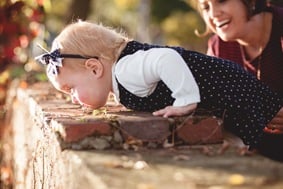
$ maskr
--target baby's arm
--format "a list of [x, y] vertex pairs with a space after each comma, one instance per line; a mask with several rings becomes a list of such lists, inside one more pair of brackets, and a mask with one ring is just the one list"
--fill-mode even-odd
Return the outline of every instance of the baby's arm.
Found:
[[171, 105], [154, 113], [154, 115], [167, 117], [170, 116], [179, 116], [191, 113], [195, 109], [197, 104], [200, 100], [199, 88], [189, 68], [184, 60], [178, 52], [169, 48], [153, 48], [145, 51], [141, 50], [136, 52], [121, 59], [115, 68], [115, 76], [120, 83], [122, 83], [125, 88], [132, 93], [138, 96], [143, 97], [149, 96], [155, 88], [158, 83], [161, 79], [172, 92], [171, 96], [175, 99]]
[[154, 112], [153, 115], [166, 117], [173, 116], [180, 116], [189, 114], [193, 112], [196, 108], [199, 101], [200, 103], [200, 96], [198, 87], [194, 78], [189, 68], [186, 64], [182, 57], [174, 50], [169, 49], [164, 56], [159, 58], [157, 66], [157, 69], [154, 69], [157, 73], [162, 81], [169, 87], [172, 92], [172, 95], [175, 99], [173, 106], [168, 106], [164, 108]]
[[165, 117], [176, 116], [181, 116], [185, 115], [190, 114], [197, 108], [197, 103], [193, 103], [185, 106], [175, 107], [177, 106], [168, 106], [164, 108], [154, 112], [153, 113], [154, 116], [161, 116]]

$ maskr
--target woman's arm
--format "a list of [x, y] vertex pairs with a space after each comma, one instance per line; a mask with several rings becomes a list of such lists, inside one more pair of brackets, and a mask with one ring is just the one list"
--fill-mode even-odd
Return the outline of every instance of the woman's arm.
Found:
[[197, 108], [197, 104], [200, 100], [199, 90], [194, 78], [189, 68], [186, 64], [182, 57], [174, 50], [168, 49], [166, 53], [158, 59], [157, 65], [157, 69], [155, 71], [162, 81], [170, 88], [172, 92], [172, 96], [176, 99], [172, 106], [168, 106], [160, 110], [153, 112], [153, 115], [158, 116], [168, 117], [173, 116], [181, 116], [185, 115], [190, 114]]
[[283, 106], [276, 115], [271, 121], [272, 122], [268, 123], [267, 128], [274, 129], [278, 129], [282, 131], [283, 133]]

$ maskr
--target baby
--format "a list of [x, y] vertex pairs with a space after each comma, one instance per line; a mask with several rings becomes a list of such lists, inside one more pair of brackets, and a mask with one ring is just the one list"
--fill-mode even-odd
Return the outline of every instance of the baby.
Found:
[[[242, 139], [245, 144], [250, 146], [250, 149], [260, 149], [264, 141], [264, 128], [282, 108], [283, 100], [281, 96], [274, 92], [238, 65], [226, 60], [208, 56], [179, 47], [160, 46], [141, 43], [130, 39], [124, 35], [104, 26], [84, 21], [79, 21], [68, 26], [56, 37], [53, 43], [51, 51], [35, 58], [47, 66], [47, 74], [50, 81], [55, 88], [71, 96], [73, 102], [93, 108], [98, 108], [105, 105], [110, 93], [114, 93], [118, 101], [131, 110], [152, 112], [156, 116], [180, 116], [192, 113], [197, 107], [215, 111], [216, 116], [223, 118], [224, 126]], [[263, 150], [263, 154], [271, 154]], [[282, 161], [283, 156], [281, 152]]]

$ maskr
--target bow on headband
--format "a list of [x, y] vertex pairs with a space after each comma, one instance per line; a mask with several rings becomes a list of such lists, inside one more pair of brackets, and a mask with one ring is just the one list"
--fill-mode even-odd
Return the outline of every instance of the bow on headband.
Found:
[[51, 52], [49, 52], [43, 48], [44, 47], [38, 46], [43, 49], [46, 53], [43, 54], [36, 57], [35, 56], [35, 60], [40, 62], [41, 64], [46, 65], [47, 65], [47, 74], [50, 75], [55, 75], [55, 76], [59, 74], [59, 67], [61, 67], [63, 66], [62, 61], [64, 58], [71, 58], [84, 59], [88, 59], [93, 58], [98, 59], [98, 57], [97, 56], [89, 57], [76, 54], [62, 54], [60, 53], [60, 49], [58, 48]]
[[52, 52], [48, 52], [39, 56], [38, 56], [34, 59], [38, 61], [42, 64], [45, 65], [47, 65], [47, 74], [50, 75], [58, 75], [59, 71], [59, 67], [62, 67], [62, 60], [63, 58], [60, 53], [59, 49], [57, 49]]

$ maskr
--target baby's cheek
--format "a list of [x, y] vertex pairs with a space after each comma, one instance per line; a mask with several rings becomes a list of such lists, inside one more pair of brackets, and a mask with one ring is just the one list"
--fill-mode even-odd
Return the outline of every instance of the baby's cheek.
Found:
[[80, 95], [78, 100], [83, 103], [86, 104], [87, 104], [91, 105], [93, 100], [92, 101], [92, 97], [89, 95], [83, 94], [81, 95]]
[[84, 104], [87, 105], [89, 105], [95, 108], [99, 108], [105, 105], [106, 102], [108, 98], [107, 97], [109, 96], [105, 95], [101, 94], [103, 93], [88, 93], [84, 92], [86, 93], [80, 93], [78, 97], [79, 97], [79, 101]]

